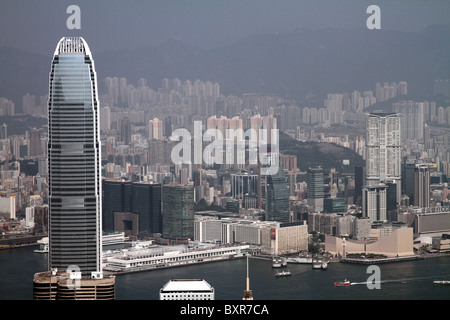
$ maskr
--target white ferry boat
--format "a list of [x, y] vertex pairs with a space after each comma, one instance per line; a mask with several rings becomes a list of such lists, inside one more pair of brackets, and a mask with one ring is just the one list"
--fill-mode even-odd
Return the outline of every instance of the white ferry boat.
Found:
[[280, 257], [273, 257], [272, 262], [272, 267], [274, 268], [278, 268], [282, 267], [282, 261]]
[[328, 261], [325, 260], [321, 258], [314, 258], [312, 261], [312, 268], [314, 269], [327, 270], [328, 265]]
[[108, 257], [104, 257], [104, 265], [103, 270], [113, 272], [131, 272], [157, 269], [200, 263], [217, 261], [236, 258], [245, 256], [246, 251], [249, 249], [249, 245], [235, 246], [227, 246], [204, 249], [190, 249], [186, 246], [182, 245], [176, 246], [155, 246], [140, 250], [133, 249], [127, 250], [122, 250], [119, 254]]
[[279, 277], [290, 276], [291, 274], [291, 272], [289, 271], [277, 271], [276, 276]]
[[450, 280], [437, 280], [433, 281], [433, 284], [439, 286], [450, 286]]
[[49, 238], [47, 237], [45, 237], [40, 240], [39, 240], [36, 242], [40, 245], [39, 249], [34, 250], [35, 253], [48, 253], [49, 251]]
[[314, 269], [327, 270], [328, 264], [328, 262], [324, 261], [314, 261], [312, 264], [312, 268]]
[[312, 258], [302, 257], [289, 257], [285, 260], [287, 260], [287, 263], [302, 264], [311, 264], [312, 262]]

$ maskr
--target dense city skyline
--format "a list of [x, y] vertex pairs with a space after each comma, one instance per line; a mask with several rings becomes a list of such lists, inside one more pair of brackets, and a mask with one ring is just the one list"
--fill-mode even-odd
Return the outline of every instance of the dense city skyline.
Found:
[[[37, 270], [32, 282], [34, 299], [116, 299], [116, 280], [123, 274], [252, 257], [271, 261], [273, 268], [283, 268], [289, 263], [309, 263], [313, 270], [327, 270], [329, 262], [367, 264], [368, 258], [377, 273], [381, 264], [414, 262], [450, 254], [450, 80], [448, 76], [448, 22], [444, 18], [449, 5], [432, 0], [420, 24], [416, 20], [424, 10], [424, 3], [395, 1], [377, 4], [349, 1], [341, 3], [256, 2], [252, 0], [242, 2], [132, 2], [124, 9], [124, 2], [64, 4], [44, 1], [41, 7], [23, 1], [24, 9], [37, 9], [14, 38], [7, 32], [0, 45], [0, 64], [6, 68], [0, 79], [0, 247], [9, 250], [28, 245], [41, 245], [34, 253], [48, 254], [48, 270]], [[166, 297], [202, 298], [185, 291], [182, 283], [173, 282], [175, 294]], [[23, 14], [16, 5], [8, 3], [0, 5], [13, 17]], [[29, 26], [44, 16], [49, 18], [33, 31], [34, 39], [29, 38]], [[287, 8], [290, 13], [281, 24], [278, 19]], [[334, 286], [348, 286], [350, 281], [334, 282]], [[193, 291], [201, 283], [186, 282]], [[276, 277], [291, 276], [290, 272], [276, 273]], [[246, 293], [250, 292], [248, 264]], [[210, 291], [206, 298], [214, 298], [213, 283]], [[303, 22], [295, 21], [301, 9]], [[111, 251], [109, 245], [121, 246]]]

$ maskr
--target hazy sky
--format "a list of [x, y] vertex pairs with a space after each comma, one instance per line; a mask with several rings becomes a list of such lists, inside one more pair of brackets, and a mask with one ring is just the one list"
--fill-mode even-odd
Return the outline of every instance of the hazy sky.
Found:
[[[389, 0], [379, 1], [357, 0], [126, 0], [0, 0], [0, 46], [14, 47], [47, 55], [51, 55], [59, 39], [64, 36], [84, 36], [93, 51], [105, 51], [130, 47], [134, 48], [159, 44], [170, 39], [180, 39], [190, 44], [205, 47], [214, 47], [230, 43], [250, 35], [291, 31], [298, 27], [320, 29], [329, 27], [352, 28], [365, 28], [367, 18], [371, 15], [366, 13], [367, 6], [374, 4], [381, 8], [381, 29], [386, 30], [395, 30], [418, 31], [431, 24], [446, 24], [450, 22], [450, 0]], [[67, 7], [73, 4], [81, 8], [81, 30], [69, 30], [66, 26], [66, 21], [70, 15], [66, 13]]]

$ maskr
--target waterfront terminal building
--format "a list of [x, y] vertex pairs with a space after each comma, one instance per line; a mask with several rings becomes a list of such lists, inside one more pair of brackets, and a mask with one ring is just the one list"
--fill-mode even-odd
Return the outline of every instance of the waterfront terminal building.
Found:
[[214, 289], [208, 282], [203, 279], [172, 279], [165, 284], [160, 290], [160, 300], [215, 300], [214, 294], [215, 295]]

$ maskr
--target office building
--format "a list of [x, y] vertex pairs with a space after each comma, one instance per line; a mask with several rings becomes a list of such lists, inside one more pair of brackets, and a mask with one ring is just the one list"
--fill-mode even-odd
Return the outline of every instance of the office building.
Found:
[[323, 211], [324, 203], [324, 173], [323, 168], [317, 167], [315, 168], [309, 168], [307, 172], [307, 204], [312, 207], [315, 212], [319, 212]]
[[368, 218], [372, 221], [383, 221], [387, 220], [387, 185], [383, 184], [376, 185], [369, 185], [364, 187], [362, 193], [362, 215], [364, 218]]
[[[48, 143], [49, 191], [48, 201], [49, 205], [49, 257], [48, 266], [52, 273], [39, 273], [34, 276], [34, 288], [47, 283], [50, 287], [59, 271], [68, 273], [68, 278], [74, 281], [63, 281], [61, 290], [69, 293], [63, 298], [72, 299], [80, 299], [84, 294], [86, 288], [91, 288], [91, 281], [101, 286], [106, 285], [114, 292], [115, 278], [103, 278], [102, 265], [102, 243], [101, 222], [102, 202], [101, 180], [99, 108], [95, 67], [89, 47], [83, 38], [61, 38], [54, 53], [50, 74], [48, 109], [49, 124]], [[96, 295], [87, 295], [84, 299], [95, 299]], [[107, 298], [114, 299], [114, 293]]]
[[103, 187], [103, 212], [102, 219], [103, 231], [108, 232], [124, 232], [129, 236], [140, 236], [153, 234], [162, 232], [161, 192], [161, 184], [155, 183], [134, 182], [121, 180], [112, 180], [106, 179], [102, 181]]
[[162, 236], [167, 239], [184, 241], [194, 238], [194, 189], [193, 185], [185, 185], [171, 184], [169, 185], [164, 185], [162, 193], [163, 203]]
[[48, 164], [49, 168], [49, 213], [50, 225], [49, 236], [50, 242], [49, 267], [65, 270], [68, 266], [75, 265], [79, 267], [82, 275], [88, 277], [101, 275], [101, 192], [99, 118], [99, 108], [97, 94], [96, 73], [88, 44], [81, 38], [62, 38], [58, 44], [52, 62], [50, 76], [50, 90], [48, 106], [49, 122]]
[[131, 120], [127, 117], [126, 117], [122, 119], [120, 123], [120, 132], [119, 140], [125, 144], [125, 145], [129, 145], [131, 141], [132, 127]]
[[[103, 194], [102, 199], [103, 203], [102, 208], [102, 227], [104, 232], [114, 232], [114, 212], [125, 212], [125, 189], [126, 183], [121, 180], [114, 180], [104, 179], [102, 182], [102, 188]], [[129, 200], [127, 203], [129, 207]]]
[[7, 129], [7, 123], [6, 125], [5, 123], [0, 126], [0, 140], [6, 139], [8, 138]]
[[355, 180], [355, 189], [354, 204], [358, 204], [359, 205], [361, 204], [362, 196], [362, 189], [364, 185], [364, 167], [360, 166], [355, 166], [354, 170]]
[[230, 178], [231, 186], [231, 197], [238, 199], [244, 199], [245, 194], [257, 194], [258, 186], [258, 174], [238, 173], [240, 174], [231, 174]]
[[[161, 199], [161, 184], [157, 183], [147, 183], [141, 182], [141, 183], [132, 183], [131, 208], [131, 212], [132, 212], [138, 215], [139, 227], [139, 235], [149, 235], [157, 233], [161, 233], [162, 229]], [[122, 229], [117, 231], [123, 231]]]
[[409, 199], [412, 204], [414, 201], [414, 174], [416, 165], [415, 161], [408, 161], [408, 160], [403, 164], [402, 171], [402, 191], [404, 195], [408, 196]]
[[345, 199], [343, 198], [325, 198], [324, 201], [324, 212], [331, 213], [343, 213], [347, 212], [347, 204]]
[[430, 170], [428, 165], [416, 164], [414, 172], [414, 206], [423, 208], [429, 207], [430, 203]]
[[387, 203], [386, 204], [386, 209], [388, 213], [388, 220], [394, 220], [395, 220], [393, 216], [392, 219], [390, 219], [389, 215], [390, 211], [391, 213], [395, 213], [395, 211], [400, 203], [400, 199], [397, 198], [397, 184], [398, 182], [394, 180], [386, 180], [385, 183], [387, 187], [386, 194], [386, 199]]
[[283, 170], [279, 170], [275, 175], [266, 175], [265, 194], [265, 218], [267, 221], [290, 222], [290, 206], [288, 185], [287, 176], [285, 175]]

